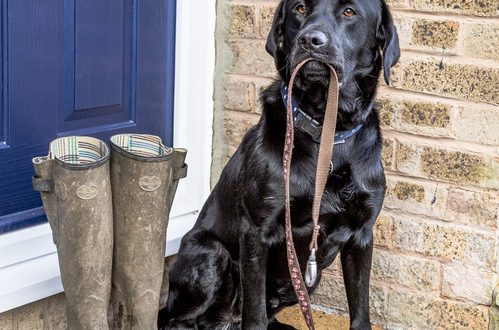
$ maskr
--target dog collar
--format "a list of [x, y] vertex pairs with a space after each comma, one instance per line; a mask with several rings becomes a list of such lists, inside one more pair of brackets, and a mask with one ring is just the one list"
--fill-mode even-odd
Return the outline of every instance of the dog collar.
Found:
[[[309, 134], [316, 143], [320, 143], [322, 132], [322, 125], [302, 110], [301, 110], [297, 101], [293, 96], [292, 102], [294, 127], [303, 132]], [[360, 124], [350, 130], [340, 131], [336, 132], [334, 140], [334, 145], [346, 143], [346, 139], [351, 137], [357, 133], [364, 125]], [[281, 94], [283, 102], [287, 106], [288, 89], [287, 85], [283, 82], [281, 82]]]

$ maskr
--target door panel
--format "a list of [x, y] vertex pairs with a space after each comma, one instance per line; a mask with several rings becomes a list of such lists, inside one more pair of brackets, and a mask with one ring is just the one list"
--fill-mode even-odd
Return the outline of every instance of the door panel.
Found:
[[2, 59], [4, 89], [2, 107], [7, 128], [5, 148], [0, 150], [0, 217], [41, 206], [38, 195], [31, 191], [30, 177], [32, 175], [31, 160], [32, 156], [46, 154], [48, 142], [57, 129], [57, 110], [59, 106], [58, 93], [58, 78], [62, 73], [62, 67], [57, 57], [59, 46], [57, 21], [58, 1], [48, 0], [41, 6], [33, 6], [27, 1], [2, 1], [2, 46], [4, 55]]
[[75, 130], [80, 130], [121, 123], [125, 126], [129, 126], [136, 118], [131, 118], [130, 99], [130, 85], [137, 83], [131, 79], [131, 72], [137, 69], [131, 59], [131, 54], [136, 52], [136, 43], [129, 42], [126, 50], [124, 46], [124, 41], [131, 38], [133, 30], [137, 28], [134, 18], [137, 13], [137, 8], [132, 1], [112, 0], [105, 1], [95, 0], [75, 1], [66, 1], [64, 12], [64, 47], [66, 82], [66, 101], [64, 105], [64, 115], [60, 117], [60, 131], [68, 133]]
[[123, 132], [139, 132], [159, 135], [170, 145], [172, 140], [175, 16], [175, 0], [152, 0], [144, 1], [132, 0], [55, 0], [33, 1], [2, 0], [1, 73], [2, 93], [0, 107], [0, 233], [45, 221], [39, 194], [31, 190], [32, 157], [46, 154], [49, 142], [57, 137], [72, 135], [90, 135], [107, 141], [111, 135]]
[[77, 2], [73, 12], [69, 11], [71, 17], [65, 20], [66, 24], [71, 25], [75, 31], [75, 69], [75, 108], [79, 111], [84, 109], [97, 108], [108, 105], [116, 105], [121, 106], [123, 99], [123, 93], [124, 57], [130, 54], [124, 50], [123, 40], [130, 37], [130, 30], [127, 26], [130, 21], [124, 19], [125, 14], [124, 6], [132, 3], [125, 3], [121, 0], [86, 0]]

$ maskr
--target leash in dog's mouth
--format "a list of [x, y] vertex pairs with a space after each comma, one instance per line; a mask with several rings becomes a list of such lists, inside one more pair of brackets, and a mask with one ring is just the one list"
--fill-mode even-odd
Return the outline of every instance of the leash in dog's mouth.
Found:
[[313, 230], [310, 248], [311, 253], [308, 261], [304, 282], [293, 241], [291, 223], [290, 198], [290, 175], [294, 136], [294, 112], [292, 91], [296, 76], [304, 64], [315, 59], [309, 58], [298, 64], [293, 72], [287, 88], [287, 123], [283, 159], [285, 187], [285, 209], [286, 245], [289, 271], [294, 289], [302, 312], [308, 327], [311, 330], [315, 329], [312, 315], [307, 287], [312, 287], [317, 279], [317, 271], [316, 254], [318, 247], [318, 238], [320, 227], [318, 222], [322, 197], [328, 176], [332, 169], [332, 157], [335, 140], [335, 132], [338, 108], [339, 90], [338, 77], [336, 71], [331, 65], [324, 63], [331, 71], [326, 110], [323, 125], [317, 138], [320, 145], [316, 174], [315, 191], [312, 210]]

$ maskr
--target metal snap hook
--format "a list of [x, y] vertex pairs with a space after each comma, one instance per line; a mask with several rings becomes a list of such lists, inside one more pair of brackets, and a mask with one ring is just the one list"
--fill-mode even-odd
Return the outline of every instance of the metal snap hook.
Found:
[[311, 254], [307, 263], [307, 266], [305, 276], [305, 282], [307, 286], [308, 287], [312, 287], [315, 283], [317, 279], [317, 271], [316, 254], [316, 250], [314, 247], [311, 252]]

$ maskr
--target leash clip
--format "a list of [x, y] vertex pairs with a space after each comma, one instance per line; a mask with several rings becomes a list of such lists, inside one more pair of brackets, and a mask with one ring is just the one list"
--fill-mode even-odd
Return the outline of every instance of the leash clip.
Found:
[[316, 253], [316, 249], [312, 247], [311, 254], [307, 263], [307, 266], [305, 276], [305, 282], [307, 286], [307, 287], [311, 287], [315, 284], [317, 277], [317, 272]]

